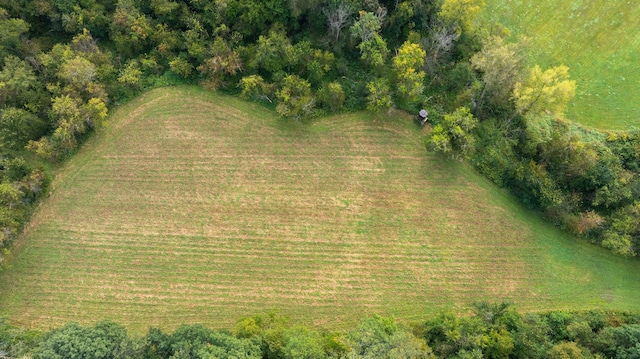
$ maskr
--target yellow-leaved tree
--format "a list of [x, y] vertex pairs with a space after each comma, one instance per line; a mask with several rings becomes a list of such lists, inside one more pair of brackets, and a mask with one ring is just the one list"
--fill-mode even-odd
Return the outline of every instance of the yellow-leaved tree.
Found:
[[543, 71], [537, 64], [530, 72], [529, 76], [522, 82], [518, 82], [515, 84], [512, 98], [515, 104], [515, 111], [508, 121], [510, 121], [518, 114], [529, 117], [533, 117], [547, 111], [551, 114], [558, 117], [562, 117], [569, 101], [575, 96], [576, 82], [569, 79], [569, 67], [562, 65]]
[[441, 8], [439, 15], [441, 21], [458, 35], [459, 35], [463, 32], [469, 32], [473, 27], [473, 22], [485, 5], [484, 0], [445, 0]]
[[424, 89], [423, 80], [424, 82], [425, 72], [420, 70], [426, 56], [426, 52], [417, 44], [407, 41], [398, 49], [398, 53], [393, 59], [393, 67], [397, 80], [397, 92], [399, 97], [405, 102], [410, 103], [418, 101]]

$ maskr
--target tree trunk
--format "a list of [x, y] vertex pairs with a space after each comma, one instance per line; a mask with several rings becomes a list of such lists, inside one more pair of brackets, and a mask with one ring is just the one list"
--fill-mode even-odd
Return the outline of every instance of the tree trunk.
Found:
[[486, 93], [486, 83], [481, 93], [479, 99], [477, 103], [477, 108], [474, 109], [474, 114], [478, 120], [481, 120], [480, 115], [481, 117], [481, 111], [483, 104], [484, 97]]

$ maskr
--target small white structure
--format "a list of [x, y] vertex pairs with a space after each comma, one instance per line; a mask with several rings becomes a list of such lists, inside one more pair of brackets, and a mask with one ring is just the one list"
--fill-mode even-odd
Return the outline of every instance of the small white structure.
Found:
[[420, 110], [418, 115], [417, 120], [420, 124], [422, 127], [428, 120], [428, 111], [424, 109], [423, 109], [421, 110]]

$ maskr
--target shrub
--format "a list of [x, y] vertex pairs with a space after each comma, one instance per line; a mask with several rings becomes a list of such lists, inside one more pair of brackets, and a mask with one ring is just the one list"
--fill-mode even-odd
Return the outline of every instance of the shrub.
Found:
[[583, 212], [573, 217], [571, 221], [567, 224], [570, 230], [574, 233], [581, 235], [585, 234], [596, 229], [600, 227], [605, 223], [605, 219], [600, 215], [592, 210], [587, 212]]
[[368, 93], [367, 98], [367, 109], [371, 111], [378, 111], [389, 108], [391, 107], [392, 103], [390, 87], [387, 80], [382, 78], [379, 78], [368, 83], [367, 86]]
[[276, 110], [281, 116], [288, 117], [292, 117], [297, 119], [309, 116], [312, 112], [315, 105], [315, 100], [312, 95], [311, 91], [311, 87], [309, 82], [295, 75], [289, 75], [284, 80], [284, 84], [280, 90], [276, 92], [278, 103]]
[[45, 123], [37, 116], [25, 110], [16, 108], [9, 107], [2, 110], [0, 114], [0, 147], [17, 150], [24, 148], [28, 141], [36, 139], [41, 136], [46, 128]]
[[575, 342], [563, 342], [553, 346], [547, 353], [549, 359], [582, 359], [583, 357], [582, 351]]
[[186, 78], [190, 76], [193, 70], [193, 65], [183, 58], [179, 57], [174, 57], [169, 63], [170, 70], [176, 74]]
[[322, 106], [332, 111], [336, 111], [341, 109], [343, 107], [345, 99], [345, 94], [340, 83], [334, 81], [325, 85], [319, 90], [318, 95], [318, 99]]
[[272, 102], [271, 98], [272, 94], [272, 86], [265, 82], [263, 78], [259, 75], [252, 75], [241, 78], [239, 85], [241, 89], [241, 97], [248, 99], [266, 100]]
[[604, 239], [601, 243], [603, 247], [607, 248], [620, 255], [626, 257], [630, 257], [636, 254], [635, 253], [632, 248], [631, 244], [632, 239], [630, 235], [626, 234], [622, 234], [611, 232], [607, 232], [604, 237]]
[[471, 132], [478, 123], [477, 119], [471, 114], [469, 108], [461, 107], [452, 113], [445, 115], [443, 121], [435, 125], [427, 142], [427, 147], [432, 150], [445, 153], [456, 159], [468, 159], [475, 152], [475, 138]]

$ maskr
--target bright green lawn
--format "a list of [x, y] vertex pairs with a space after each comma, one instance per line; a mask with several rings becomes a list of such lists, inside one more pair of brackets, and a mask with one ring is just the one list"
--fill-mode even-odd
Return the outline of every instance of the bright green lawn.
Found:
[[25, 327], [47, 328], [71, 321], [90, 323], [103, 318], [115, 320], [140, 333], [151, 325], [171, 329], [182, 323], [202, 322], [213, 327], [230, 327], [242, 316], [276, 309], [306, 323], [333, 328], [351, 326], [366, 314], [379, 313], [413, 321], [441, 309], [465, 310], [471, 302], [480, 300], [511, 301], [521, 310], [608, 308], [640, 310], [640, 262], [616, 258], [602, 249], [568, 237], [548, 225], [464, 165], [425, 153], [422, 133], [406, 114], [347, 114], [299, 124], [283, 120], [259, 105], [189, 87], [153, 90], [116, 111], [108, 125], [59, 171], [50, 196], [44, 201], [19, 244], [13, 268], [0, 277], [0, 314]]
[[568, 118], [585, 125], [602, 129], [628, 129], [633, 126], [640, 127], [640, 72], [638, 68], [640, 61], [640, 2], [623, 0], [486, 0], [486, 7], [482, 16], [483, 20], [494, 19], [510, 28], [514, 36], [526, 35], [530, 41], [527, 50], [531, 64], [537, 64], [547, 67], [564, 64], [570, 67], [571, 77], [577, 81], [577, 96], [569, 108]]

